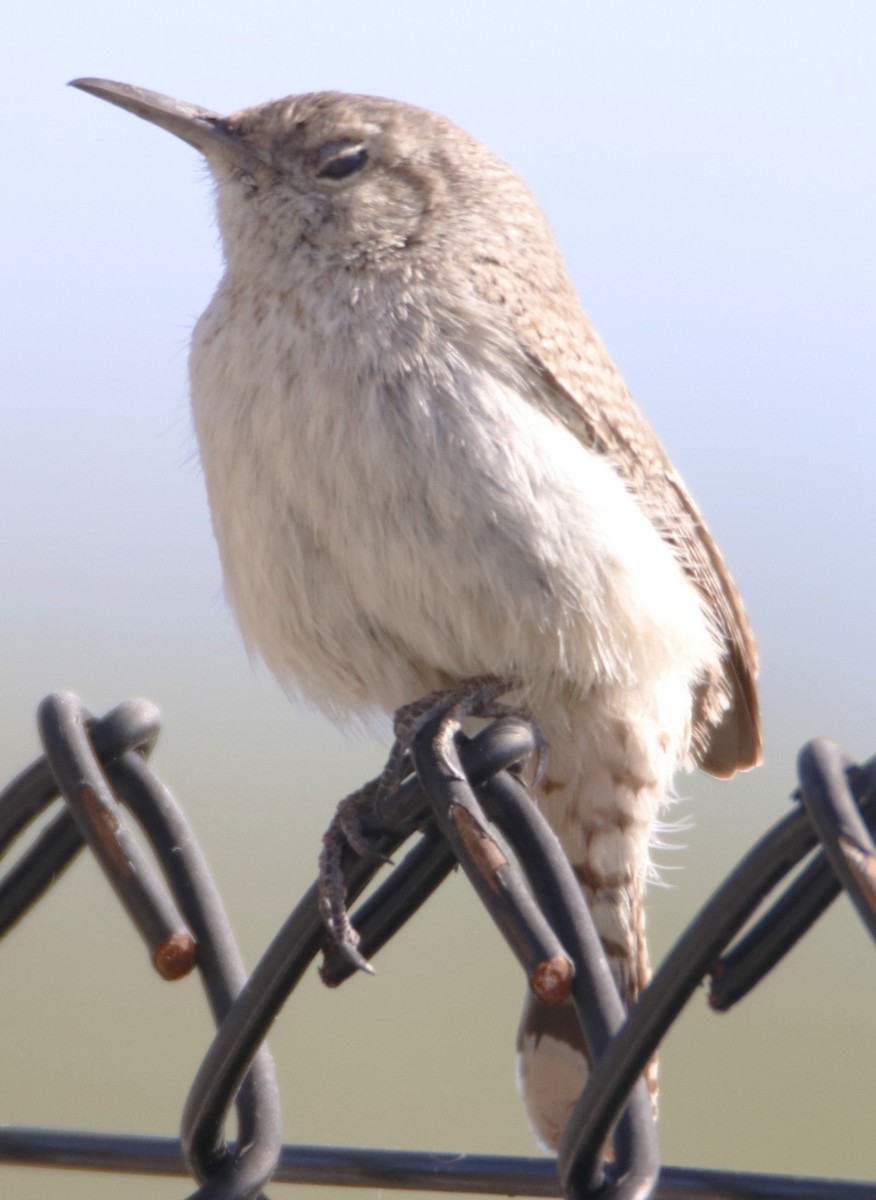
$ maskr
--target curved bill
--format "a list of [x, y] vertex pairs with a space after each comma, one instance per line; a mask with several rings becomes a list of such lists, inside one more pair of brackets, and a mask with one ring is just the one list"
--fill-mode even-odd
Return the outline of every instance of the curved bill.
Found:
[[257, 164], [257, 159], [248, 146], [230, 126], [226, 118], [205, 108], [139, 87], [114, 81], [92, 78], [81, 78], [70, 81], [70, 85], [110, 102], [164, 129], [192, 145], [207, 157], [216, 154], [232, 162], [242, 170], [251, 171]]

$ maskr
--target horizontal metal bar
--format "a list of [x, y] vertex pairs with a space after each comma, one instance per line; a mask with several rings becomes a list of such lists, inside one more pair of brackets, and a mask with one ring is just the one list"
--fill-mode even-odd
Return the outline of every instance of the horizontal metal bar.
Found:
[[[560, 1197], [555, 1159], [344, 1147], [285, 1145], [273, 1182], [279, 1183], [476, 1193], [515, 1196]], [[184, 1177], [188, 1175], [177, 1138], [103, 1133], [0, 1125], [0, 1161], [17, 1165]], [[876, 1200], [876, 1184], [869, 1182], [692, 1168], [663, 1167], [654, 1200]]]

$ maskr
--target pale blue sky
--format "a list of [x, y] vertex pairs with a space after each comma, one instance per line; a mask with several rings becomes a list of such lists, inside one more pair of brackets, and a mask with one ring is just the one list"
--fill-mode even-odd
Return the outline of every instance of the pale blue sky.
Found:
[[[35, 750], [31, 713], [40, 695], [56, 686], [77, 689], [97, 709], [139, 692], [160, 703], [169, 721], [160, 763], [170, 782], [186, 795], [230, 880], [239, 848], [271, 838], [274, 853], [295, 819], [302, 846], [288, 891], [252, 937], [252, 958], [308, 874], [330, 804], [378, 762], [378, 746], [344, 739], [286, 702], [264, 672], [252, 673], [220, 598], [219, 572], [189, 430], [186, 375], [187, 337], [220, 272], [205, 173], [191, 148], [63, 84], [73, 76], [96, 75], [133, 82], [225, 112], [293, 91], [333, 88], [389, 95], [440, 110], [481, 138], [519, 170], [548, 209], [584, 303], [708, 517], [746, 597], [761, 642], [767, 767], [721, 790], [696, 779], [683, 784], [700, 856], [736, 852], [784, 808], [797, 745], [815, 733], [831, 734], [862, 756], [876, 751], [872, 462], [876, 431], [876, 241], [872, 232], [876, 207], [876, 8], [868, 2], [789, 0], [497, 3], [297, 3], [154, 0], [147, 6], [83, 0], [19, 6], [7, 20], [2, 53], [5, 182], [0, 197], [4, 341], [0, 643], [3, 659], [1, 777], [19, 768]], [[696, 1124], [701, 1103], [675, 1109], [670, 1077], [663, 1135], [678, 1158], [751, 1163], [751, 1137], [734, 1149]], [[845, 1142], [821, 1148], [805, 1137], [780, 1163], [783, 1141], [765, 1146], [757, 1164], [839, 1171], [851, 1160]], [[679, 853], [673, 894], [691, 906], [712, 881]], [[246, 929], [261, 911], [255, 889], [231, 881]], [[848, 966], [867, 945], [849, 918], [837, 926]], [[664, 945], [675, 927], [656, 897], [655, 922]], [[224, 848], [211, 824], [227, 830], [236, 852]], [[790, 1081], [795, 1095], [827, 1084]], [[157, 1128], [174, 1124], [160, 1107]], [[511, 1093], [510, 1073], [494, 1086]]]

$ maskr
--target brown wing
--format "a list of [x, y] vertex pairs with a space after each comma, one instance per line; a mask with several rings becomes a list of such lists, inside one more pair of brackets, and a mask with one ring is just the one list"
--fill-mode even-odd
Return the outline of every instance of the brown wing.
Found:
[[[531, 394], [588, 446], [608, 456], [704, 598], [705, 609], [726, 649], [720, 677], [704, 681], [695, 703], [694, 744], [699, 764], [713, 775], [726, 776], [760, 762], [761, 746], [758, 699], [755, 685], [758, 663], [755, 641], [741, 599], [711, 534], [660, 442], [642, 414], [579, 303], [548, 225], [514, 176], [497, 181], [497, 200], [503, 204], [504, 222], [487, 231], [479, 253], [470, 260], [472, 284], [482, 300], [503, 310], [533, 383]], [[512, 236], [515, 253], [509, 254], [501, 241]]]
[[[707, 610], [725, 647], [722, 678], [705, 681], [697, 698], [694, 726], [699, 764], [712, 774], [724, 777], [759, 763], [761, 755], [759, 710], [755, 679], [758, 668], [757, 651], [751, 627], [738, 592], [714, 540], [694, 502], [660, 442], [638, 408], [591, 328], [587, 362], [590, 387], [568, 385], [527, 347], [527, 358], [543, 383], [539, 391], [554, 416], [565, 424], [583, 442], [609, 457], [705, 599]], [[597, 346], [603, 353], [602, 369], [592, 372]]]

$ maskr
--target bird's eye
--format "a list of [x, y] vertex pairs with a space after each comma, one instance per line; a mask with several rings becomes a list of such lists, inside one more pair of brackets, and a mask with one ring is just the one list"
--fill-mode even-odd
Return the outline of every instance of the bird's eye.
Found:
[[361, 169], [366, 163], [368, 156], [366, 148], [359, 143], [343, 142], [330, 142], [323, 146], [319, 154], [319, 166], [317, 172], [317, 176], [334, 179], [342, 179]]

